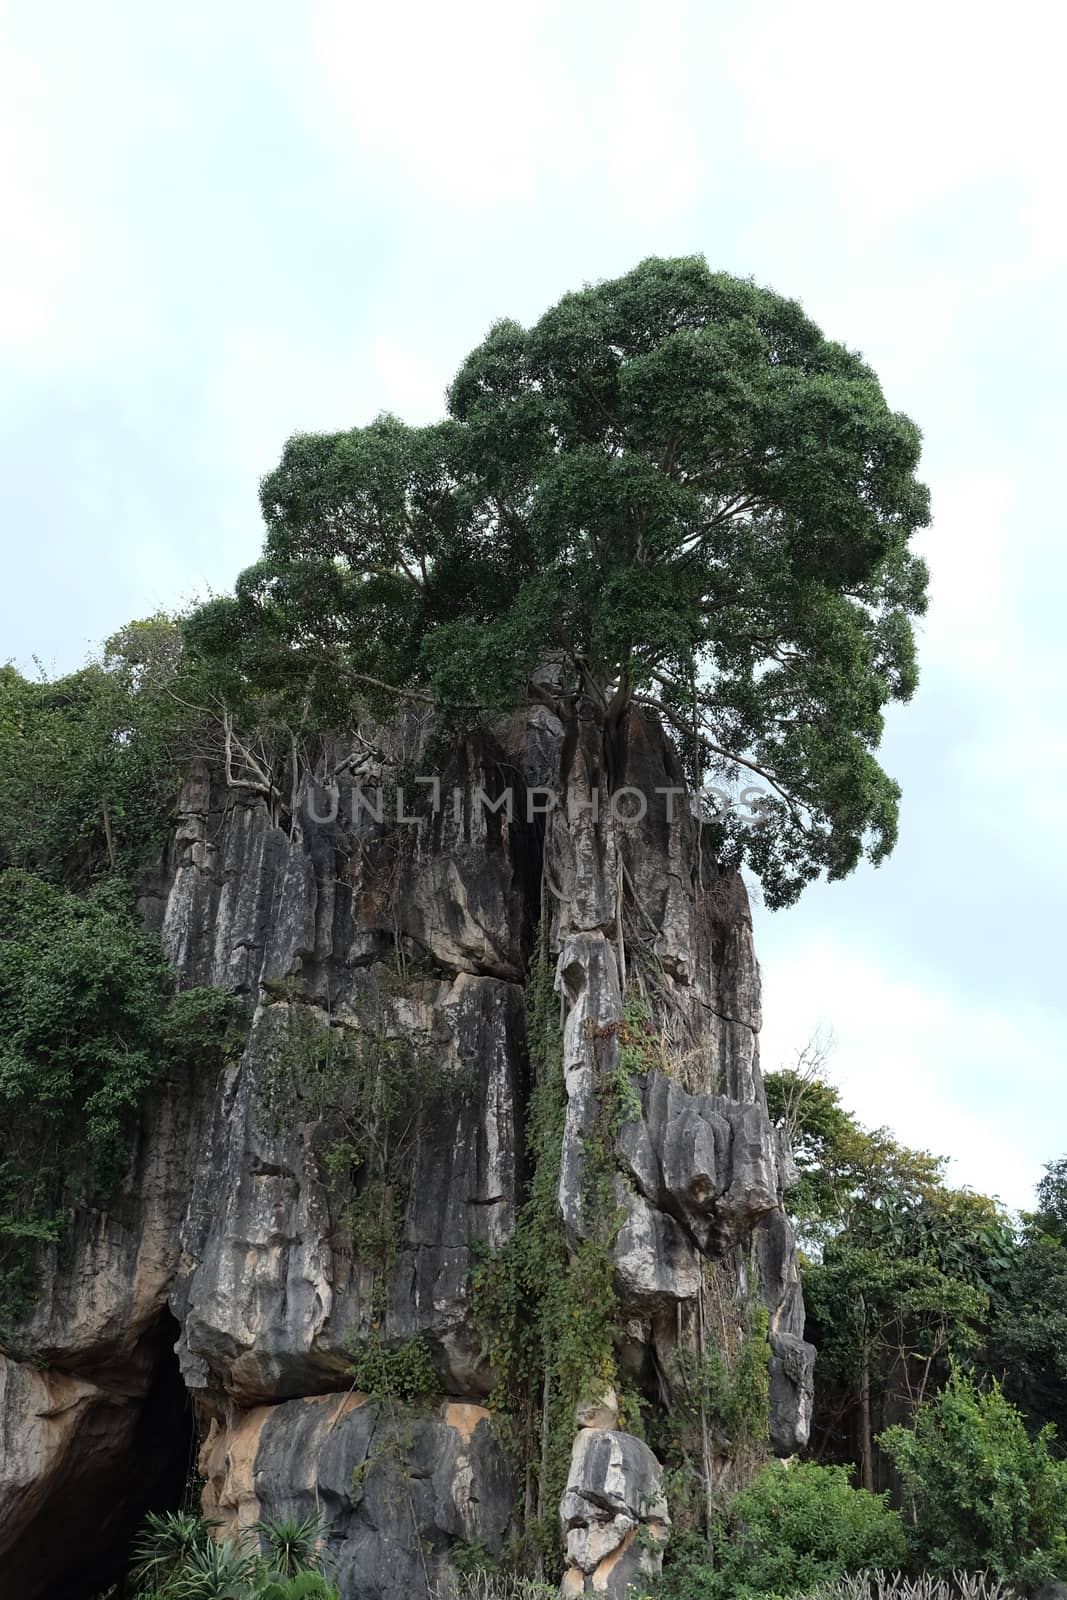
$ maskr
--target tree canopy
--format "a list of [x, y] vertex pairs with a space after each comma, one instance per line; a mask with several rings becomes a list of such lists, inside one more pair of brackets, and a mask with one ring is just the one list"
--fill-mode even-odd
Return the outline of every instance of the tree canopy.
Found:
[[447, 420], [417, 429], [389, 416], [338, 434], [296, 434], [261, 487], [267, 535], [263, 558], [239, 577], [234, 596], [212, 600], [189, 623], [190, 639], [227, 676], [229, 697], [265, 691], [342, 728], [354, 695], [423, 697], [446, 709], [491, 713], [533, 700], [603, 727], [606, 750], [632, 706], [652, 710], [676, 733], [694, 780], [758, 775], [769, 793], [759, 826], [724, 818], [722, 851], [759, 872], [770, 904], [789, 903], [813, 877], [846, 875], [865, 852], [877, 863], [895, 843], [898, 790], [875, 760], [886, 703], [910, 698], [917, 680], [911, 619], [925, 608], [926, 569], [908, 542], [928, 518], [928, 492], [915, 476], [921, 445], [917, 426], [887, 405], [876, 376], [859, 355], [826, 338], [795, 302], [690, 258], [647, 260], [624, 277], [568, 294], [529, 329], [501, 320], [464, 363], [449, 392]]

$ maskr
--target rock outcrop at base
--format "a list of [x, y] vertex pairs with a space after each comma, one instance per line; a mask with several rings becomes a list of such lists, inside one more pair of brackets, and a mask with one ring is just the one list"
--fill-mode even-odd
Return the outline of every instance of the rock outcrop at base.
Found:
[[[627, 996], [637, 984], [657, 1029], [632, 1070], [635, 1105], [618, 1132], [615, 1190], [622, 1221], [613, 1247], [623, 1375], [655, 1405], [678, 1345], [694, 1338], [709, 1271], [737, 1310], [758, 1300], [769, 1316], [772, 1445], [786, 1455], [805, 1442], [813, 1381], [792, 1235], [782, 1202], [785, 1155], [768, 1119], [758, 1067], [759, 984], [744, 886], [705, 853], [674, 754], [659, 729], [630, 718], [612, 784], [646, 797], [642, 817], [612, 806], [593, 742], [538, 711], [465, 740], [441, 773], [444, 805], [402, 825], [361, 805], [352, 768], [279, 822], [260, 797], [228, 790], [204, 767], [189, 774], [166, 867], [144, 905], [183, 981], [225, 987], [248, 1005], [246, 1048], [222, 1069], [159, 1084], [144, 1114], [127, 1182], [115, 1198], [80, 1215], [65, 1246], [43, 1262], [41, 1301], [0, 1368], [0, 1586], [31, 1600], [86, 1600], [118, 1571], [130, 1532], [153, 1493], [145, 1479], [144, 1431], [156, 1421], [156, 1458], [181, 1479], [195, 1431], [206, 1509], [231, 1529], [252, 1529], [262, 1515], [318, 1513], [344, 1600], [410, 1600], [450, 1577], [460, 1547], [500, 1555], [523, 1516], [522, 1485], [487, 1407], [497, 1382], [471, 1309], [471, 1280], [478, 1261], [509, 1239], [529, 1181], [525, 1123], [530, 1091], [524, 984], [539, 924], [551, 949], [561, 1010], [567, 1104], [558, 1203], [569, 1240], [578, 1247], [588, 1225], [582, 1198], [603, 1080], [621, 1071]], [[649, 1448], [604, 1417], [578, 1431], [564, 1502], [565, 1592], [617, 1594], [657, 1561], [671, 1523], [657, 1462]], [[371, 1206], [366, 1105], [347, 1105], [374, 1050], [411, 1076], [397, 1119], [404, 1160], [381, 1157]], [[429, 1355], [440, 1397], [402, 1406], [353, 1391], [353, 1351], [399, 1352], [416, 1340]], [[98, 1531], [81, 1535], [81, 1573], [50, 1533], [78, 1505]], [[528, 784], [571, 798], [544, 817], [527, 808]], [[361, 779], [395, 783], [400, 754]]]
[[660, 1464], [647, 1445], [631, 1434], [611, 1428], [590, 1426], [581, 1428], [575, 1440], [567, 1483], [560, 1508], [567, 1564], [562, 1587], [563, 1595], [598, 1594], [625, 1597], [633, 1584], [658, 1574], [671, 1523]]

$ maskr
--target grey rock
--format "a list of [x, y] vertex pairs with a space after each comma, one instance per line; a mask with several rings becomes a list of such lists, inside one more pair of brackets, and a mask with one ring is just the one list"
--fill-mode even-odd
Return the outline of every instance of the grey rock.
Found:
[[[314, 1123], [305, 1120], [298, 1084], [290, 1084], [280, 1106], [265, 1105], [262, 1086], [287, 1045], [288, 1004], [260, 1007], [242, 1063], [218, 1105], [208, 1159], [196, 1164], [173, 1303], [182, 1328], [179, 1351], [189, 1388], [235, 1399], [242, 1405], [343, 1387], [350, 1341], [367, 1336], [376, 1314], [372, 1302], [373, 1277], [346, 1247], [342, 1212], [350, 1192], [327, 1177]], [[446, 1078], [446, 1088], [420, 1116], [397, 1258], [389, 1274], [382, 1338], [395, 1345], [420, 1333], [429, 1339], [451, 1392], [483, 1396], [493, 1385], [468, 1314], [469, 1282], [476, 1247], [501, 1245], [512, 1230], [522, 1173], [519, 1078], [523, 1026], [522, 993], [515, 984], [460, 973], [452, 980], [421, 984], [417, 996], [387, 1003], [390, 1026], [413, 1026], [430, 1041]], [[363, 975], [363, 1005], [355, 995], [343, 1014], [345, 1028], [359, 1029], [361, 1016], [379, 1026], [381, 994], [372, 972]]]
[[489, 1413], [473, 1404], [447, 1403], [429, 1412], [410, 1411], [350, 1393], [289, 1401], [239, 1412], [225, 1425], [213, 1423], [200, 1455], [200, 1469], [206, 1481], [205, 1510], [221, 1522], [223, 1534], [246, 1535], [262, 1518], [319, 1516], [333, 1578], [345, 1596], [406, 1600], [448, 1577], [453, 1569], [452, 1553], [457, 1547], [478, 1545], [492, 1558], [500, 1555], [511, 1525], [516, 1489], [509, 1460], [492, 1427]]
[[805, 1446], [809, 1437], [814, 1397], [814, 1378], [815, 1348], [797, 1336], [782, 1332], [771, 1332], [770, 1339], [772, 1353], [769, 1372], [770, 1402], [769, 1434], [772, 1447], [779, 1456], [788, 1457]]
[[670, 1521], [660, 1464], [647, 1446], [626, 1432], [585, 1427], [575, 1439], [566, 1489], [560, 1507], [567, 1563], [562, 1586], [562, 1594], [598, 1593], [621, 1599], [641, 1576], [653, 1577], [659, 1570]]
[[[633, 717], [620, 734], [613, 780], [648, 797], [647, 811], [630, 819], [612, 812], [597, 740], [584, 728], [571, 737], [543, 708], [505, 720], [456, 747], [442, 772], [443, 810], [400, 827], [358, 805], [359, 784], [391, 783], [405, 763], [418, 765], [433, 728], [416, 717], [374, 735], [381, 752], [351, 762], [334, 784], [283, 825], [249, 792], [230, 792], [201, 764], [190, 769], [164, 870], [146, 888], [142, 907], [185, 983], [212, 983], [248, 998], [248, 1045], [217, 1079], [209, 1072], [164, 1080], [146, 1108], [126, 1182], [106, 1203], [80, 1213], [64, 1251], [44, 1259], [44, 1293], [10, 1358], [0, 1371], [0, 1586], [31, 1600], [66, 1600], [72, 1557], [52, 1536], [58, 1517], [98, 1531], [101, 1589], [142, 1505], [152, 1430], [184, 1449], [188, 1395], [201, 1428], [207, 1507], [231, 1527], [321, 1509], [344, 1600], [417, 1598], [450, 1573], [456, 1544], [476, 1542], [497, 1553], [512, 1530], [516, 1484], [482, 1403], [495, 1385], [471, 1311], [470, 1278], [478, 1253], [508, 1239], [527, 1185], [524, 1120], [529, 1091], [522, 984], [544, 895], [564, 1031], [566, 1114], [557, 1203], [572, 1245], [589, 1235], [583, 1199], [591, 1139], [603, 1144], [602, 1084], [618, 1081], [627, 987], [642, 983], [664, 1049], [632, 1078], [640, 1112], [617, 1128], [615, 1279], [621, 1302], [623, 1369], [650, 1392], [695, 1324], [696, 1298], [710, 1263], [741, 1297], [755, 1287], [771, 1318], [771, 1440], [782, 1454], [800, 1447], [810, 1423], [812, 1366], [792, 1234], [781, 1203], [789, 1160], [768, 1120], [758, 1067], [759, 981], [744, 885], [716, 866], [681, 795], [681, 772], [668, 740]], [[331, 1129], [315, 1109], [289, 1031], [299, 1017], [348, 1037], [418, 1035], [435, 1063], [436, 1092], [411, 1106], [413, 1138], [394, 1257], [380, 1293], [344, 1219], [360, 1175], [327, 1171]], [[656, 1566], [670, 1526], [658, 1463], [645, 1446], [619, 1429], [581, 1427], [563, 1506], [569, 1592], [617, 1594]], [[374, 1336], [393, 1346], [423, 1336], [448, 1399], [395, 1418], [349, 1391], [350, 1341]], [[524, 785], [569, 789], [576, 808], [527, 822]], [[478, 802], [514, 786], [513, 815]], [[752, 1243], [758, 1283], [745, 1278]]]

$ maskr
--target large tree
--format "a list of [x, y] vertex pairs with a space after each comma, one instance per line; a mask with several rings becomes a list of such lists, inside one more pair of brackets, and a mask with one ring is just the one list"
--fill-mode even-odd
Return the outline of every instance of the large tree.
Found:
[[751, 777], [768, 791], [759, 827], [727, 816], [720, 848], [760, 873], [770, 903], [788, 903], [816, 875], [846, 875], [865, 852], [879, 862], [895, 843], [898, 790], [874, 759], [887, 702], [908, 699], [917, 684], [911, 617], [923, 611], [927, 572], [908, 544], [928, 518], [928, 493], [915, 477], [921, 436], [911, 420], [889, 409], [875, 375], [858, 354], [826, 339], [796, 303], [689, 258], [646, 261], [624, 277], [567, 295], [530, 329], [503, 320], [467, 359], [449, 391], [449, 420], [417, 429], [388, 416], [344, 433], [293, 436], [261, 491], [268, 536], [262, 560], [240, 577], [234, 598], [212, 601], [190, 624], [194, 644], [226, 667], [229, 696], [264, 691], [342, 726], [347, 695], [418, 697], [471, 715], [534, 700], [599, 727], [609, 775], [619, 732], [633, 708], [654, 712], [676, 733], [694, 779]]

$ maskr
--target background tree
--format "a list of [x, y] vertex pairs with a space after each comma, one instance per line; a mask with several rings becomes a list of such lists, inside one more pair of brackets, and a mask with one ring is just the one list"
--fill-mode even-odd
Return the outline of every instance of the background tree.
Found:
[[981, 1357], [987, 1342], [991, 1295], [1006, 1290], [1016, 1266], [1017, 1244], [1010, 1220], [992, 1200], [945, 1184], [943, 1159], [901, 1145], [886, 1129], [866, 1130], [841, 1106], [838, 1092], [822, 1075], [805, 1073], [803, 1055], [800, 1069], [767, 1075], [767, 1095], [772, 1118], [790, 1137], [798, 1177], [788, 1196], [805, 1246], [804, 1288], [820, 1377], [813, 1442], [818, 1451], [857, 1461], [861, 1484], [872, 1489], [882, 1477], [876, 1435], [881, 1426], [913, 1417], [947, 1378], [952, 1360]]
[[205, 751], [210, 718], [190, 701], [204, 697], [197, 666], [184, 654], [181, 629], [174, 618], [158, 614], [120, 629], [85, 668], [56, 680], [23, 678], [11, 665], [0, 667], [0, 867], [15, 866], [79, 889], [114, 871], [134, 879], [158, 858], [187, 760]]
[[1038, 1210], [1023, 1217], [1018, 1244], [1009, 1272], [997, 1283], [992, 1299], [983, 1368], [998, 1378], [1007, 1397], [1023, 1411], [1033, 1429], [1053, 1422], [1057, 1431], [1049, 1446], [1060, 1455], [1067, 1450], [1067, 1157], [1049, 1163], [1037, 1187]]
[[840, 878], [866, 853], [878, 862], [895, 842], [898, 790], [874, 760], [887, 701], [911, 697], [916, 681], [911, 617], [924, 610], [926, 571], [908, 541], [928, 519], [927, 491], [916, 479], [919, 430], [887, 406], [876, 377], [859, 356], [826, 339], [795, 302], [687, 259], [647, 261], [626, 276], [567, 296], [530, 329], [502, 321], [464, 364], [449, 393], [450, 420], [419, 430], [388, 416], [347, 433], [295, 436], [261, 489], [267, 536], [263, 559], [240, 577], [233, 597], [212, 601], [190, 622], [189, 635], [235, 698], [266, 690], [343, 729], [356, 692], [388, 704], [408, 696], [474, 715], [534, 700], [598, 730], [610, 782], [618, 736], [632, 707], [653, 711], [675, 731], [694, 777], [758, 774], [769, 792], [761, 828], [728, 816], [719, 845], [728, 859], [748, 861], [762, 877], [769, 903], [786, 904], [819, 872]]

